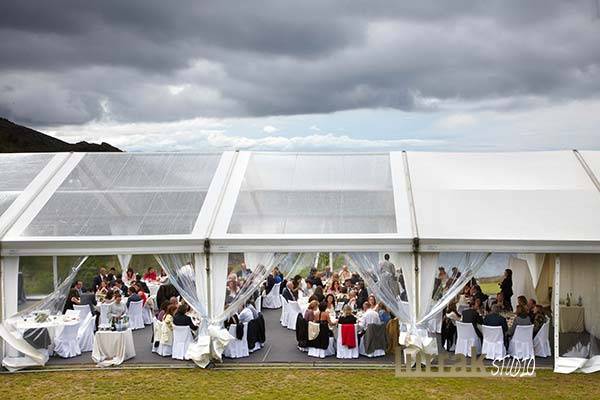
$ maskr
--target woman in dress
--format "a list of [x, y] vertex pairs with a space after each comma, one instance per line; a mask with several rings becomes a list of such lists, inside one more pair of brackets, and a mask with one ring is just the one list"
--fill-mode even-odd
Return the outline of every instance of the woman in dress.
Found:
[[64, 307], [63, 314], [67, 310], [72, 310], [74, 309], [73, 305], [79, 305], [80, 303], [80, 295], [78, 290], [74, 288], [72, 288], [69, 292], [67, 300]]
[[132, 282], [136, 280], [136, 275], [133, 269], [132, 268], [128, 268], [122, 278], [123, 282], [127, 285], [129, 286]]
[[504, 309], [507, 311], [512, 311], [512, 307], [511, 298], [513, 296], [512, 269], [506, 269], [504, 275], [503, 281], [499, 284], [504, 300]]
[[309, 303], [309, 304], [307, 309], [304, 314], [304, 318], [307, 322], [311, 322], [315, 320], [315, 313], [317, 312], [319, 303], [315, 300], [314, 300]]

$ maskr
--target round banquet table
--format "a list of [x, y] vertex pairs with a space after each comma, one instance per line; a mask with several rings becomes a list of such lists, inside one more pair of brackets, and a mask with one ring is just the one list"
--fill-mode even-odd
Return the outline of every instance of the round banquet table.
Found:
[[124, 331], [97, 331], [94, 337], [92, 356], [93, 361], [97, 363], [98, 366], [103, 367], [122, 364], [126, 360], [136, 356], [131, 328]]
[[[46, 321], [40, 322], [36, 322], [34, 317], [22, 318], [16, 321], [15, 326], [18, 331], [24, 338], [27, 342], [37, 339], [34, 337], [29, 340], [25, 339], [28, 332], [39, 330], [47, 330], [48, 334], [47, 338], [53, 343], [56, 336], [60, 334], [63, 328], [67, 326], [79, 324], [80, 321], [78, 316], [58, 315], [50, 315]], [[38, 332], [35, 336], [36, 336], [41, 339]]]

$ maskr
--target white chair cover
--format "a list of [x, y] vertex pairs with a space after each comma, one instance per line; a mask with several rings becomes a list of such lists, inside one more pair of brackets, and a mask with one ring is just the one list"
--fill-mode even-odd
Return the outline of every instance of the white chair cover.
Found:
[[225, 357], [232, 358], [240, 358], [249, 356], [249, 352], [247, 339], [247, 335], [248, 323], [243, 323], [243, 336], [241, 340], [237, 339], [236, 334], [237, 324], [232, 324], [229, 328], [229, 332], [235, 339], [229, 342], [225, 348], [223, 354]]
[[56, 336], [54, 344], [54, 352], [58, 355], [63, 358], [69, 358], [77, 356], [81, 354], [81, 350], [78, 343], [77, 336], [80, 323], [76, 324], [70, 325], [65, 326], [60, 333]]
[[379, 357], [385, 356], [385, 349], [377, 349], [373, 352], [371, 353], [367, 353], [365, 349], [364, 342], [364, 337], [363, 337], [359, 344], [358, 348], [359, 350], [359, 354], [370, 358]]
[[256, 309], [259, 313], [262, 312], [262, 296], [258, 296], [258, 297], [255, 302], [255, 307]]
[[262, 303], [262, 307], [268, 309], [277, 309], [282, 306], [279, 291], [281, 283], [276, 283], [268, 294], [265, 295]]
[[320, 358], [324, 358], [326, 357], [335, 355], [336, 347], [336, 345], [335, 338], [331, 337], [329, 339], [329, 345], [327, 349], [323, 349], [311, 347], [308, 347], [308, 356]]
[[91, 310], [89, 305], [73, 305], [74, 309], [75, 310], [79, 312], [80, 321], [86, 320], [85, 319], [88, 314], [91, 314]]
[[457, 333], [457, 337], [455, 349], [455, 354], [462, 354], [467, 357], [471, 357], [471, 348], [475, 347], [477, 351], [477, 355], [481, 353], [481, 341], [477, 335], [473, 326], [471, 323], [464, 323], [456, 320]]
[[338, 326], [336, 353], [336, 357], [340, 359], [344, 359], [359, 358], [359, 352], [357, 332], [357, 326], [355, 323], [355, 340], [358, 345], [351, 349], [344, 345], [342, 345], [342, 336], [341, 331], [342, 327], [340, 323]]
[[81, 352], [91, 352], [93, 349], [94, 334], [95, 324], [95, 318], [89, 311], [85, 318], [81, 320], [78, 331], [77, 338]]
[[190, 359], [187, 354], [188, 347], [193, 341], [191, 330], [189, 326], [179, 326], [173, 325], [173, 337], [172, 354], [172, 358], [182, 360], [188, 360]]
[[509, 354], [513, 357], [521, 360], [525, 359], [529, 359], [535, 357], [533, 342], [533, 325], [520, 325], [516, 327], [516, 328], [513, 336], [509, 344]]
[[140, 300], [135, 302], [130, 302], [128, 309], [129, 321], [129, 326], [132, 330], [141, 329], [145, 328], [142, 312], [143, 306], [143, 302], [144, 301]]
[[164, 323], [154, 318], [153, 322], [154, 342], [159, 342], [158, 346], [154, 346], [155, 343], [152, 343], [152, 352], [156, 352], [159, 355], [164, 357], [172, 355], [172, 343], [164, 343], [162, 340], [162, 332], [164, 328]]
[[110, 304], [106, 304], [102, 303], [100, 306], [99, 327], [109, 327], [110, 323], [108, 317], [108, 310], [110, 306]]
[[152, 310], [148, 305], [148, 301], [144, 306], [142, 310], [142, 316], [144, 325], [151, 325], [154, 317]]
[[295, 331], [297, 317], [300, 312], [301, 314], [301, 310], [299, 305], [297, 301], [291, 301], [287, 303], [287, 308], [285, 325], [287, 328]]
[[79, 310], [69, 309], [68, 308], [65, 312], [65, 315], [72, 317], [75, 317], [80, 318], [81, 313], [80, 312]]
[[504, 334], [501, 326], [489, 326], [483, 325], [482, 328], [483, 337], [482, 354], [485, 354], [485, 359], [500, 360], [504, 359], [506, 352], [504, 342]]
[[287, 326], [288, 303], [289, 302], [281, 295], [280, 295], [281, 311], [280, 322], [282, 326]]
[[534, 348], [534, 353], [536, 357], [548, 357], [552, 355], [551, 350], [549, 339], [549, 322], [547, 321], [542, 326], [533, 340]]

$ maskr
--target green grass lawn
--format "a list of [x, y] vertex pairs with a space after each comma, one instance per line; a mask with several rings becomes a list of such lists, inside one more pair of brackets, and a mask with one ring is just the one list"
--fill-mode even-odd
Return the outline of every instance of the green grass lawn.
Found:
[[600, 398], [600, 374], [585, 375], [581, 374], [561, 375], [546, 371], [538, 371], [535, 378], [395, 378], [393, 370], [336, 370], [274, 369], [238, 370], [161, 369], [141, 370], [103, 370], [72, 372], [47, 372], [0, 375], [0, 399], [122, 399], [127, 398], [146, 399], [251, 399], [256, 398], [290, 400], [325, 398], [330, 399], [384, 399], [391, 398], [414, 399], [480, 399], [484, 400], [521, 398], [532, 399], [578, 398], [587, 399]]

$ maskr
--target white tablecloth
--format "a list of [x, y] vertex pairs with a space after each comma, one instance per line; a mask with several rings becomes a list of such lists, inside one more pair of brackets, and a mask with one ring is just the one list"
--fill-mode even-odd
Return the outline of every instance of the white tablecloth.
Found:
[[560, 329], [560, 333], [581, 333], [585, 331], [584, 322], [584, 307], [578, 306], [572, 306], [560, 305], [560, 321], [559, 325]]
[[53, 343], [56, 336], [60, 334], [62, 330], [65, 326], [74, 325], [80, 322], [78, 317], [72, 317], [60, 315], [58, 316], [50, 316], [45, 322], [36, 322], [34, 317], [30, 317], [26, 320], [22, 319], [16, 322], [16, 328], [22, 336], [27, 330], [34, 329], [47, 328], [49, 336]]
[[95, 333], [93, 347], [92, 358], [97, 364], [97, 365], [102, 367], [114, 365], [119, 365], [128, 359], [135, 357], [136, 354], [131, 329], [119, 332], [115, 331], [99, 331]]

